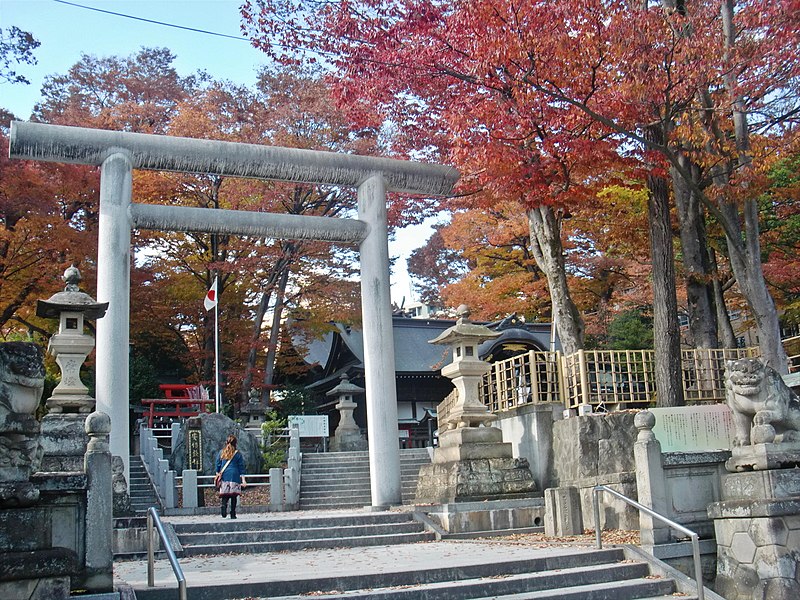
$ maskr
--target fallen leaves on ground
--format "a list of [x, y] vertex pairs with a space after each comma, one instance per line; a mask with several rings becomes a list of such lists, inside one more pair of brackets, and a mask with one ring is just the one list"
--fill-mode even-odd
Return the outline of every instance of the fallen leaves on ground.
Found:
[[[585, 530], [583, 534], [571, 536], [548, 536], [542, 533], [525, 533], [478, 538], [462, 541], [478, 541], [484, 543], [496, 542], [505, 544], [510, 543], [522, 545], [535, 545], [542, 548], [554, 545], [594, 546], [596, 542], [594, 530]], [[638, 545], [640, 541], [639, 530], [603, 530], [602, 535], [603, 545], [628, 544]]]

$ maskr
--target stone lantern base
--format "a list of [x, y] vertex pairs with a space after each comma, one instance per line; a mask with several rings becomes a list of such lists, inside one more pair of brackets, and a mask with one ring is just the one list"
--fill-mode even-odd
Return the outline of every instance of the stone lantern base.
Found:
[[526, 459], [513, 459], [512, 444], [502, 442], [502, 431], [494, 427], [465, 427], [442, 432], [439, 439], [439, 447], [435, 449], [432, 463], [424, 465], [420, 469], [415, 502], [419, 504], [490, 500], [531, 496], [537, 489]]
[[330, 443], [330, 451], [335, 452], [364, 451], [368, 449], [368, 444], [366, 440], [359, 430], [351, 431], [353, 430], [341, 431], [337, 430]]

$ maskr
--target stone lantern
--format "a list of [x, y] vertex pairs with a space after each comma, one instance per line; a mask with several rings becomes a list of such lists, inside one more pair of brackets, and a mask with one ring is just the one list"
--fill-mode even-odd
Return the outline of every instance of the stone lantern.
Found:
[[468, 322], [469, 310], [465, 305], [460, 305], [457, 310], [459, 317], [455, 325], [447, 329], [429, 343], [451, 346], [453, 362], [443, 367], [441, 373], [452, 380], [457, 392], [454, 403], [447, 409], [445, 414], [439, 414], [440, 435], [443, 430], [450, 430], [462, 427], [473, 427], [490, 423], [496, 418], [479, 399], [479, 388], [483, 375], [489, 371], [490, 365], [478, 358], [478, 347], [483, 341], [496, 338], [501, 334], [493, 331], [482, 325]]
[[527, 460], [514, 458], [511, 444], [504, 443], [501, 430], [488, 424], [497, 419], [481, 401], [479, 395], [481, 379], [491, 366], [478, 358], [478, 346], [483, 341], [501, 335], [481, 325], [468, 322], [469, 310], [463, 305], [458, 308], [459, 318], [454, 326], [446, 330], [429, 343], [451, 345], [453, 361], [440, 370], [453, 381], [455, 389], [437, 408], [439, 424], [439, 446], [434, 450], [432, 462], [420, 468], [415, 500], [418, 504], [492, 500], [530, 496], [536, 488]]
[[88, 389], [80, 380], [80, 369], [88, 355], [94, 347], [94, 339], [89, 335], [84, 333], [84, 320], [89, 319], [98, 319], [104, 316], [109, 303], [98, 303], [90, 296], [79, 289], [78, 284], [81, 280], [80, 272], [74, 265], [64, 271], [63, 279], [66, 283], [64, 290], [55, 294], [45, 301], [37, 301], [37, 317], [59, 318], [59, 331], [50, 338], [48, 350], [55, 359], [61, 370], [61, 380], [46, 403], [50, 413], [72, 412], [89, 413], [94, 410], [95, 400], [88, 395]]
[[265, 423], [268, 408], [262, 400], [262, 395], [260, 390], [256, 388], [251, 388], [248, 394], [248, 403], [239, 410], [241, 414], [248, 417], [246, 427], [251, 428], [259, 428]]
[[358, 451], [367, 449], [367, 443], [353, 417], [353, 413], [357, 406], [353, 398], [357, 394], [363, 394], [366, 390], [349, 382], [349, 378], [346, 373], [341, 376], [341, 382], [335, 387], [326, 393], [327, 396], [340, 398], [335, 407], [340, 413], [340, 419], [331, 444], [332, 451]]

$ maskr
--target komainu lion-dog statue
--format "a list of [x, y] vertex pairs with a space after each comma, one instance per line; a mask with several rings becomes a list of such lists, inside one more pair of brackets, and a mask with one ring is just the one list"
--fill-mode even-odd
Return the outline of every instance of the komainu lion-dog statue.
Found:
[[755, 358], [746, 358], [727, 362], [725, 371], [726, 389], [726, 401], [732, 411], [735, 433], [734, 446], [747, 446], [753, 444], [767, 443], [800, 442], [800, 399], [784, 382], [781, 375]]

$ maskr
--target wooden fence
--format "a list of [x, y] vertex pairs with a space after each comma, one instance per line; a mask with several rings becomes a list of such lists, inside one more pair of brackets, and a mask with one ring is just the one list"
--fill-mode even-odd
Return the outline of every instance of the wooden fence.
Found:
[[[650, 350], [629, 351], [621, 350], [580, 351], [570, 356], [563, 356], [557, 352], [542, 352], [532, 351], [494, 364], [482, 381], [481, 396], [491, 412], [505, 410], [527, 403], [559, 402], [570, 408], [576, 408], [580, 405], [591, 405], [595, 411], [643, 408], [653, 405], [657, 400], [654, 371], [654, 352]], [[758, 355], [758, 348], [689, 350], [682, 350], [682, 377], [686, 404], [724, 402], [724, 376], [725, 361]]]

